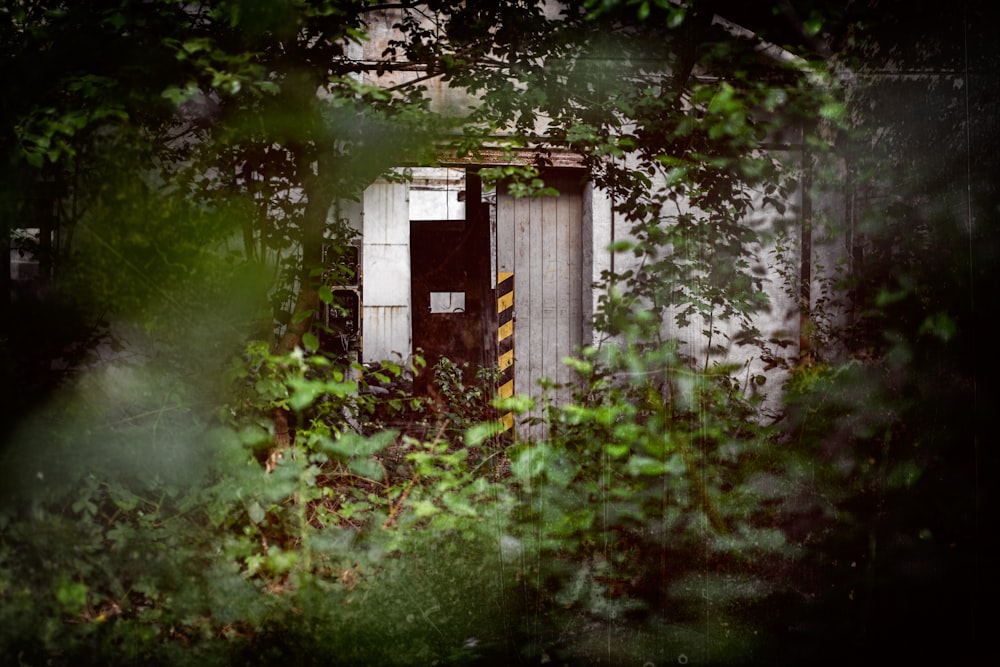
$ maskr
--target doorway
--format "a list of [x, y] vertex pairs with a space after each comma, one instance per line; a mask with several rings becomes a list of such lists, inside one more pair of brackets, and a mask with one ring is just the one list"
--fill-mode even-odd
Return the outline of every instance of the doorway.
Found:
[[466, 215], [464, 220], [423, 220], [410, 222], [412, 330], [414, 352], [423, 356], [427, 367], [415, 377], [414, 388], [416, 393], [425, 395], [429, 393], [434, 366], [444, 357], [464, 368], [463, 380], [467, 385], [476, 381], [475, 376], [478, 369], [494, 365], [492, 339], [488, 332], [492, 331], [495, 314], [487, 305], [494, 305], [491, 281], [490, 230], [487, 217], [483, 213], [479, 180], [472, 172], [466, 176]]

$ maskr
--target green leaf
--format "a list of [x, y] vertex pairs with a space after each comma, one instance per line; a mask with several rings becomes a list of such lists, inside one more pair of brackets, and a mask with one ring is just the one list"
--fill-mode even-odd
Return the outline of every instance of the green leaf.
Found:
[[271, 81], [262, 80], [255, 83], [254, 86], [262, 92], [274, 95], [277, 95], [281, 90], [279, 85]]
[[930, 334], [946, 342], [955, 336], [958, 332], [958, 328], [954, 320], [946, 312], [939, 312], [926, 318], [919, 329], [919, 334]]
[[315, 399], [322, 393], [323, 387], [321, 383], [314, 381], [300, 381], [292, 383], [294, 390], [289, 399], [289, 405], [296, 411], [300, 411], [312, 404]]
[[291, 320], [291, 324], [299, 324], [314, 316], [314, 310], [308, 309], [295, 313]]
[[124, 511], [130, 511], [136, 508], [139, 502], [139, 498], [134, 494], [126, 489], [119, 482], [111, 482], [108, 486], [108, 491], [112, 501], [118, 508]]
[[178, 106], [194, 98], [199, 93], [199, 89], [195, 83], [188, 83], [182, 88], [175, 86], [170, 86], [164, 90], [161, 96]]
[[247, 507], [247, 514], [252, 523], [259, 524], [264, 521], [266, 517], [266, 513], [262, 506], [256, 501], [252, 501]]
[[605, 444], [605, 450], [610, 458], [617, 459], [624, 458], [630, 451], [630, 446], [627, 444]]
[[74, 615], [80, 613], [86, 605], [89, 590], [88, 586], [82, 583], [69, 581], [63, 574], [62, 580], [55, 592], [56, 599], [65, 612]]
[[822, 17], [814, 14], [808, 19], [803, 22], [803, 29], [806, 34], [811, 37], [817, 35], [822, 29], [824, 21]]
[[359, 476], [378, 481], [381, 481], [384, 477], [384, 470], [381, 464], [377, 461], [366, 458], [353, 458], [348, 463], [350, 470]]
[[321, 447], [329, 454], [342, 458], [367, 457], [376, 454], [395, 442], [399, 432], [392, 429], [387, 429], [378, 432], [367, 438], [352, 432], [343, 433], [338, 440], [323, 443]]
[[709, 103], [708, 110], [710, 114], [726, 115], [743, 110], [743, 106], [741, 101], [735, 97], [735, 90], [727, 83], [722, 83], [717, 93], [711, 99]]
[[683, 457], [678, 453], [674, 453], [666, 462], [664, 465], [664, 471], [674, 475], [683, 475], [687, 467], [683, 460]]
[[319, 341], [317, 336], [311, 332], [307, 332], [303, 334], [302, 339], [303, 344], [308, 351], [315, 352], [319, 350]]
[[413, 503], [413, 507], [416, 518], [426, 518], [438, 514], [441, 510], [432, 502], [428, 500], [419, 500]]
[[514, 476], [518, 481], [527, 482], [541, 474], [546, 468], [549, 462], [550, 454], [550, 448], [544, 443], [538, 443], [532, 446], [526, 446], [511, 455], [511, 470]]
[[831, 101], [822, 105], [819, 110], [819, 115], [823, 118], [829, 120], [837, 121], [843, 118], [846, 113], [846, 105], [840, 102]]
[[663, 462], [653, 458], [639, 455], [634, 455], [627, 461], [627, 468], [629, 473], [634, 476], [654, 476], [662, 474], [666, 471], [666, 467]]
[[886, 484], [891, 489], [895, 489], [908, 488], [912, 486], [918, 481], [922, 474], [922, 470], [916, 462], [912, 461], [904, 461], [890, 469], [887, 475]]
[[288, 397], [288, 390], [285, 384], [275, 378], [269, 377], [263, 377], [255, 383], [254, 388], [257, 393], [265, 400], [273, 400]]
[[496, 422], [486, 422], [484, 423], [476, 424], [466, 430], [465, 437], [466, 445], [470, 447], [478, 447], [484, 441], [500, 432], [500, 424]]
[[33, 167], [39, 168], [43, 166], [45, 161], [45, 157], [42, 153], [30, 151], [25, 153], [24, 154], [25, 160]]

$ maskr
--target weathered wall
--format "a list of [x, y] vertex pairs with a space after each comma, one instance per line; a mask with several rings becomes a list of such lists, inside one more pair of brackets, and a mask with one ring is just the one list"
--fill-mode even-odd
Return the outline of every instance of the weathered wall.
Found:
[[[602, 293], [601, 276], [604, 271], [623, 272], [638, 260], [630, 253], [610, 254], [609, 244], [628, 235], [627, 225], [616, 217], [610, 197], [587, 182], [566, 202], [515, 200], [500, 193], [496, 201], [493, 270], [515, 273], [516, 391], [535, 393], [535, 382], [542, 377], [558, 380], [570, 379], [559, 359], [579, 344], [602, 344], [601, 334], [591, 326]], [[465, 205], [456, 194], [462, 190], [462, 170], [418, 169], [410, 183], [376, 183], [365, 192], [363, 206], [364, 326], [363, 358], [369, 361], [412, 354], [408, 221], [413, 220], [460, 220], [465, 218]], [[770, 306], [754, 317], [761, 345], [739, 345], [735, 342], [740, 325], [733, 321], [697, 321], [680, 328], [669, 311], [664, 316], [664, 334], [684, 342], [682, 350], [702, 366], [739, 364], [746, 394], [763, 391], [776, 400], [775, 387], [783, 382], [781, 360], [791, 366], [798, 360], [801, 329], [798, 276], [803, 262], [800, 234], [804, 200], [800, 189], [784, 214], [763, 206], [745, 222], [759, 231], [766, 242], [751, 249], [759, 265]], [[838, 240], [823, 244], [822, 219], [838, 216], [836, 196], [819, 199], [814, 192], [810, 202], [815, 222], [808, 264], [812, 269], [811, 304], [823, 298], [829, 272], [843, 254]], [[350, 55], [364, 62], [375, 62], [395, 35], [399, 9], [371, 12], [371, 41], [353, 47]], [[425, 82], [434, 108], [460, 114], [472, 101], [469, 97], [432, 78]], [[372, 71], [362, 76], [366, 82], [393, 86], [423, 77], [423, 69], [400, 62], [377, 78]], [[792, 168], [801, 157], [793, 149], [787, 156]], [[717, 331], [710, 340], [702, 333], [708, 324]], [[559, 211], [572, 200], [572, 212]], [[554, 222], [550, 227], [541, 221], [551, 216]], [[755, 378], [766, 375], [763, 387]]]

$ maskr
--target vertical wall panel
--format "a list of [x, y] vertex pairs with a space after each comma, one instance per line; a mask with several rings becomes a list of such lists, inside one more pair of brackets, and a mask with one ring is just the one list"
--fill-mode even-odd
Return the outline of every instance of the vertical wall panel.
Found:
[[408, 358], [411, 353], [410, 254], [409, 210], [406, 184], [379, 182], [366, 188], [363, 199], [363, 233], [362, 268], [363, 282], [362, 361], [376, 361], [395, 358]]
[[538, 350], [529, 343], [535, 336], [532, 325], [537, 317], [532, 311], [532, 286], [539, 281], [532, 266], [530, 250], [538, 241], [532, 242], [530, 219], [530, 201], [525, 199], [515, 199], [513, 209], [514, 233], [511, 238], [514, 245], [515, 269], [515, 327], [519, 333], [518, 338], [525, 343], [519, 346], [519, 341], [515, 339], [515, 347], [518, 351], [515, 361], [516, 392], [521, 393], [529, 393], [534, 381], [532, 370], [537, 365], [539, 357]]
[[579, 263], [573, 259], [575, 254], [569, 243], [570, 229], [579, 225], [572, 223], [571, 218], [573, 196], [565, 196], [556, 200], [556, 252], [558, 273], [556, 277], [556, 309], [554, 327], [557, 332], [555, 353], [557, 357], [552, 378], [562, 383], [569, 380], [569, 369], [562, 363], [561, 359], [581, 341], [575, 340], [572, 331], [580, 324], [571, 321], [570, 316], [576, 281], [569, 277], [579, 273]]
[[590, 344], [592, 341], [586, 339], [585, 331], [589, 330], [589, 323], [584, 323], [583, 304], [584, 295], [589, 293], [592, 281], [585, 271], [583, 259], [583, 235], [582, 231], [583, 211], [582, 192], [580, 196], [575, 196], [566, 200], [568, 210], [567, 219], [567, 251], [570, 255], [572, 262], [569, 269], [571, 275], [579, 276], [579, 281], [568, 285], [568, 300], [569, 304], [568, 319], [570, 326], [569, 334], [573, 345], [573, 338], [578, 337], [575, 344], [580, 345]]
[[496, 244], [497, 272], [513, 273], [515, 266], [515, 252], [514, 235], [515, 231], [514, 218], [514, 212], [515, 202], [514, 198], [498, 193], [496, 219], [497, 217]]
[[541, 319], [535, 321], [539, 326], [535, 327], [541, 340], [541, 344], [535, 367], [537, 373], [536, 380], [540, 377], [556, 379], [556, 368], [552, 361], [559, 354], [558, 341], [559, 278], [561, 257], [558, 246], [558, 200], [553, 197], [547, 197], [534, 201], [537, 205], [531, 213], [531, 223], [533, 230], [537, 230], [540, 241], [536, 247], [540, 269], [536, 297], [531, 302], [536, 305]]

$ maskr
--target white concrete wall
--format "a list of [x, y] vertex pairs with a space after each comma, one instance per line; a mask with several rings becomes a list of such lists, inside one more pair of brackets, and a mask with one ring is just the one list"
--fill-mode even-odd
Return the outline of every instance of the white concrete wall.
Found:
[[595, 315], [599, 307], [599, 300], [605, 292], [601, 273], [612, 269], [612, 255], [609, 248], [614, 239], [614, 213], [610, 196], [591, 182], [584, 185], [582, 207], [582, 230], [584, 279], [583, 284], [583, 312], [584, 344], [599, 345], [601, 333], [594, 330], [593, 323]]
[[[677, 326], [675, 315], [683, 305], [679, 304], [677, 308], [668, 307], [662, 315], [662, 332], [664, 337], [681, 342], [680, 352], [693, 358], [698, 368], [711, 370], [717, 365], [738, 365], [741, 369], [736, 375], [741, 382], [746, 395], [763, 394], [767, 399], [765, 407], [777, 408], [780, 397], [780, 387], [786, 376], [781, 367], [773, 367], [763, 349], [754, 345], [738, 345], [735, 341], [742, 325], [735, 318], [725, 321], [716, 316], [711, 319], [692, 316], [689, 326]], [[787, 358], [792, 364], [798, 355], [799, 311], [795, 294], [789, 295], [785, 279], [774, 270], [774, 245], [766, 241], [749, 249], [763, 273], [763, 289], [770, 299], [770, 306], [753, 316], [752, 322], [760, 331], [762, 340], [788, 342], [784, 348], [778, 343], [768, 343], [772, 353]], [[611, 209], [613, 203], [600, 191], [591, 189], [585, 196], [585, 235], [589, 222], [591, 238], [589, 251], [593, 253], [591, 265], [595, 281], [599, 281], [600, 268], [609, 268], [612, 262], [615, 273], [638, 269], [642, 258], [636, 258], [631, 251], [616, 253], [610, 261], [605, 250], [611, 241], [631, 238], [630, 230], [631, 224], [616, 218]], [[774, 231], [786, 226], [794, 234], [798, 235], [800, 214], [797, 200], [793, 199], [783, 216], [772, 208], [762, 206], [743, 222], [760, 232], [763, 239], [770, 239]], [[799, 261], [797, 245], [787, 254], [791, 270], [797, 275]], [[676, 204], [682, 212], [699, 213], [682, 199]], [[593, 312], [596, 312], [601, 290], [596, 288], [592, 293]], [[702, 331], [710, 327], [719, 331], [710, 340]], [[671, 208], [664, 212], [666, 220], [678, 213], [671, 203]], [[763, 386], [754, 382], [754, 378], [763, 373], [767, 378]], [[754, 196], [760, 206], [763, 193]], [[594, 332], [595, 342], [599, 342], [600, 332]], [[709, 353], [709, 344], [714, 348], [723, 348]], [[790, 287], [797, 293], [797, 286]]]
[[[369, 39], [360, 46], [360, 54], [356, 55], [357, 47], [351, 46], [354, 51], [351, 55], [366, 64], [374, 63], [383, 60], [383, 53], [391, 40], [399, 39], [403, 36], [396, 26], [402, 18], [403, 10], [398, 8], [374, 9], [367, 14], [368, 30]], [[420, 82], [426, 88], [431, 111], [458, 117], [469, 113], [470, 108], [475, 102], [475, 98], [462, 89], [453, 88], [439, 77], [432, 77]], [[367, 71], [360, 77], [363, 82], [384, 87], [402, 86], [410, 82], [426, 78], [426, 68], [413, 65], [398, 55], [395, 61], [401, 65], [401, 69], [394, 69], [390, 66], [379, 75], [374, 71]], [[434, 28], [428, 15], [423, 21], [425, 27]]]
[[408, 188], [406, 184], [379, 181], [365, 189], [362, 202], [363, 238], [362, 250], [363, 302], [362, 337], [362, 360], [367, 362], [391, 359], [409, 359], [412, 346], [411, 295]]

